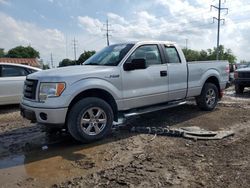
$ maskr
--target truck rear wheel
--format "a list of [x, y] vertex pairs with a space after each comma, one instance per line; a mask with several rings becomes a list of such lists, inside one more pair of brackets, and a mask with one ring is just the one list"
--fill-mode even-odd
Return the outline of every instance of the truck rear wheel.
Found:
[[235, 90], [236, 94], [243, 94], [244, 90], [244, 86], [237, 84], [235, 84]]
[[205, 83], [202, 90], [200, 95], [197, 97], [196, 98], [196, 102], [199, 108], [206, 111], [211, 111], [216, 107], [218, 100], [218, 90], [215, 84], [211, 83]]
[[108, 103], [103, 100], [99, 98], [93, 97], [88, 97], [90, 98], [85, 98], [77, 102], [72, 108], [69, 113], [68, 120], [68, 129], [70, 134], [77, 140], [81, 142], [88, 142], [98, 140], [104, 138], [110, 132], [113, 122], [113, 113], [112, 109]]

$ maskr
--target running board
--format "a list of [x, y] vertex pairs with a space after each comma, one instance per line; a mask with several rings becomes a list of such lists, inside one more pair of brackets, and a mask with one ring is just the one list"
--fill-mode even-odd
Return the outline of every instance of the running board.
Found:
[[125, 118], [129, 118], [130, 117], [139, 115], [148, 113], [152, 112], [166, 109], [182, 105], [186, 104], [186, 101], [174, 101], [176, 102], [171, 102], [163, 104], [151, 106], [150, 107], [146, 107], [135, 110], [130, 111], [126, 113], [126, 112], [123, 114]]

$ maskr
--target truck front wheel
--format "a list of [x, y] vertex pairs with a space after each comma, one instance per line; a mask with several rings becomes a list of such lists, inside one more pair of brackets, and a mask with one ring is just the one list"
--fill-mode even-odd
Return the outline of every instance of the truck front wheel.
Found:
[[99, 98], [93, 97], [88, 97], [90, 98], [85, 98], [77, 102], [72, 108], [69, 113], [68, 118], [68, 129], [70, 134], [77, 140], [81, 142], [88, 142], [98, 140], [104, 138], [110, 132], [113, 122], [113, 113], [112, 109], [108, 103], [103, 100]]
[[211, 83], [205, 83], [202, 89], [201, 94], [197, 97], [196, 98], [196, 102], [199, 108], [206, 111], [210, 111], [214, 109], [216, 107], [218, 100], [218, 90], [215, 84]]

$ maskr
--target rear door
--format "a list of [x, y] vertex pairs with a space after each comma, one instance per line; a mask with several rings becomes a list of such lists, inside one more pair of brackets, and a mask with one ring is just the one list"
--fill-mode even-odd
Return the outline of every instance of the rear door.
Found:
[[169, 76], [168, 85], [169, 83], [168, 99], [169, 101], [182, 99], [186, 97], [187, 87], [187, 71], [187, 65], [185, 60], [182, 61], [182, 60], [175, 46], [173, 45], [162, 45], [168, 67], [168, 78]]
[[0, 104], [15, 104], [19, 103], [22, 95], [23, 89], [24, 81], [28, 72], [25, 68], [16, 66], [8, 65], [0, 65], [1, 66], [0, 71], [1, 71], [0, 76]]
[[163, 63], [161, 54], [159, 49], [160, 49], [158, 45], [154, 44], [148, 44], [146, 45], [142, 45], [138, 47], [135, 50], [125, 63], [131, 63], [132, 59], [145, 59], [147, 68], [143, 69], [128, 71], [123, 70], [122, 73], [123, 94], [124, 108], [128, 109], [164, 102], [167, 100], [168, 86], [167, 65]]

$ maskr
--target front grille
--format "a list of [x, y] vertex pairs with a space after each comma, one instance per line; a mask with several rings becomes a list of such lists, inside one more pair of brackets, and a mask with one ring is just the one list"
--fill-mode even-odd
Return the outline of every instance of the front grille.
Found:
[[37, 98], [36, 97], [36, 91], [38, 80], [36, 80], [26, 79], [24, 85], [24, 89], [23, 94], [24, 92], [24, 98], [33, 99]]
[[250, 72], [238, 72], [238, 77], [241, 78], [250, 78]]

